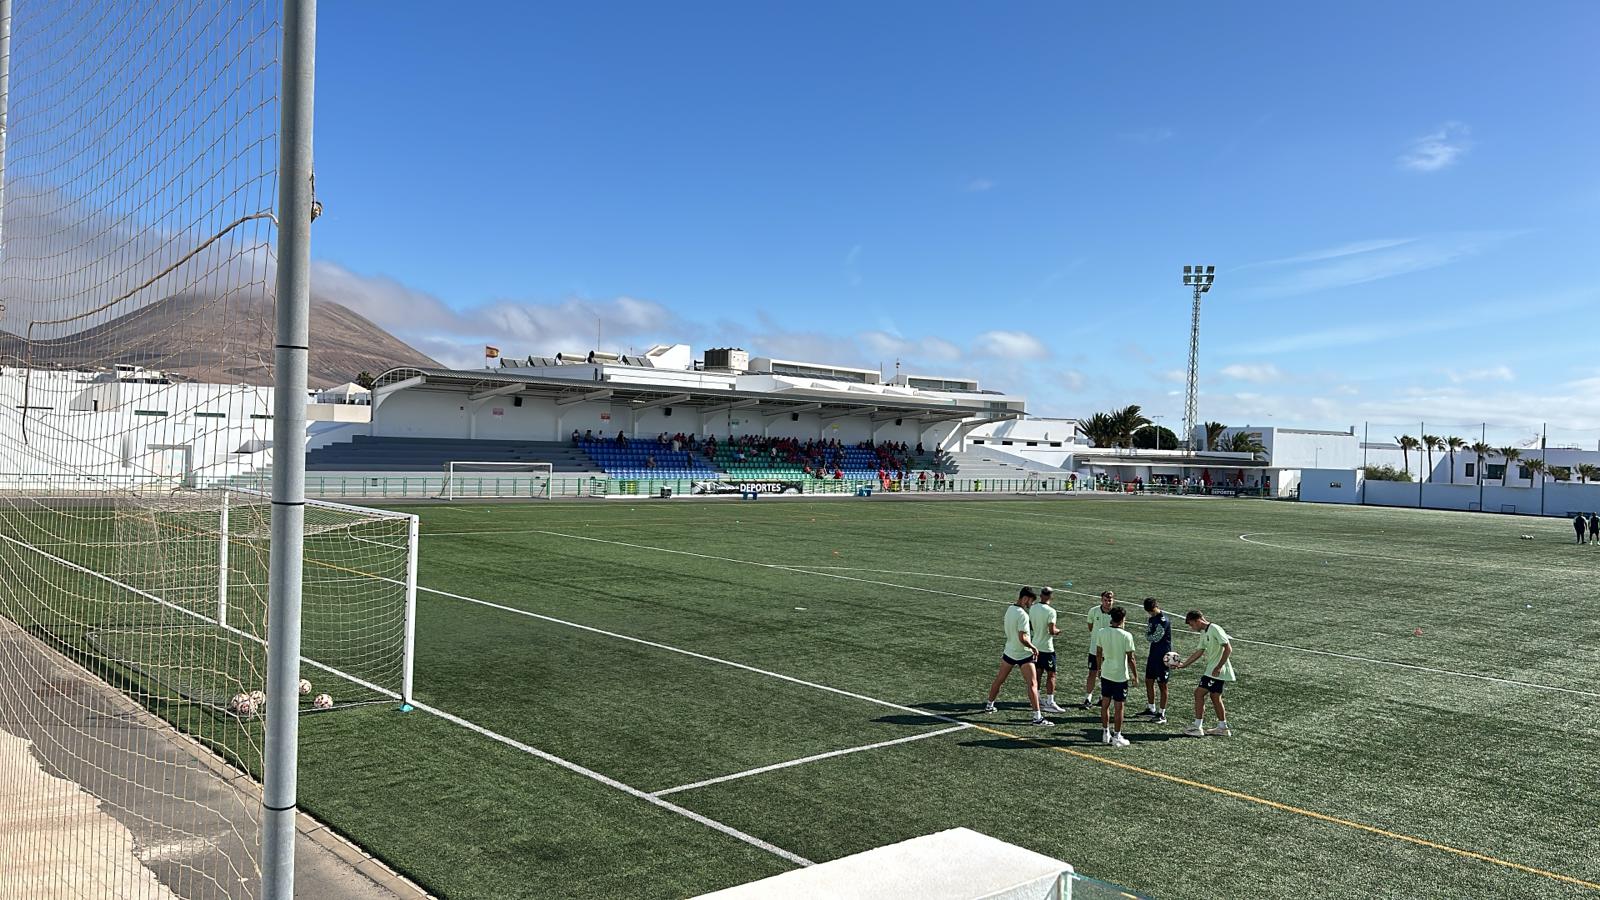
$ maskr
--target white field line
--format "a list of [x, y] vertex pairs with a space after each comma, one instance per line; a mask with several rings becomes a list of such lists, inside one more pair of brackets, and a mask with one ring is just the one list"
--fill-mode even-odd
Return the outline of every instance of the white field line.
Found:
[[964, 723], [936, 731], [903, 737], [871, 744], [823, 753], [803, 758], [770, 765], [657, 791], [652, 796], [658, 797], [727, 782], [759, 774], [797, 766], [813, 762], [925, 739], [952, 733], [970, 728], [969, 724]]
[[[809, 860], [717, 821], [658, 798], [589, 769], [537, 749], [426, 704], [413, 700], [412, 706], [475, 732], [639, 798], [802, 866], [814, 865]], [[1, 534], [0, 539], [31, 549], [43, 556], [75, 570], [100, 578], [114, 585], [179, 612], [212, 624], [264, 645], [264, 641], [230, 626], [222, 625], [209, 618], [77, 564], [48, 553]], [[399, 695], [302, 656], [303, 662], [398, 700]]]
[[465, 719], [420, 702], [413, 702], [414, 708], [445, 720], [547, 762], [551, 763], [684, 817], [801, 866], [815, 865], [812, 861], [718, 821], [687, 809], [587, 768], [498, 733]]
[[584, 631], [730, 667], [895, 710], [953, 724], [967, 724], [956, 718], [809, 681], [721, 658], [640, 638], [489, 601], [419, 585], [418, 590]]

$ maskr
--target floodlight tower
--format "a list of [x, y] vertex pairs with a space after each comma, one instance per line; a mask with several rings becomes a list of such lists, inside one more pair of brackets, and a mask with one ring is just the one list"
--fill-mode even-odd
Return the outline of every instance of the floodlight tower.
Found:
[[1197, 424], [1198, 356], [1198, 340], [1202, 295], [1209, 291], [1214, 281], [1215, 265], [1185, 265], [1183, 269], [1183, 284], [1192, 288], [1193, 298], [1184, 420], [1184, 446], [1192, 451], [1194, 444], [1193, 438]]

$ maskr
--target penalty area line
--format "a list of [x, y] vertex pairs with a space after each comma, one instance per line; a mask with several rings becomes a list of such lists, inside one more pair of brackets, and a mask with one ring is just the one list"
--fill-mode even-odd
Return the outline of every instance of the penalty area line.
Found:
[[418, 701], [413, 701], [413, 707], [510, 747], [635, 797], [803, 867], [815, 865], [812, 861], [726, 824], [662, 799], [658, 796], [633, 787], [610, 777], [501, 734], [465, 719]]
[[[1600, 884], [1502, 859], [1482, 853], [1424, 839], [1163, 772], [1134, 765], [1072, 748], [1049, 744], [1035, 738], [820, 684], [741, 663], [519, 609], [419, 585], [419, 590], [528, 617], [640, 644], [840, 695], [954, 724], [965, 724], [977, 731], [1015, 740], [1075, 758], [1319, 821], [1388, 838], [1463, 858], [1471, 859], [1568, 884], [1600, 891]], [[629, 793], [637, 793], [656, 804], [668, 804], [664, 800], [622, 785]], [[704, 819], [685, 809], [690, 818]], [[487, 731], [462, 721], [474, 730]]]
[[727, 782], [747, 777], [856, 753], [912, 742], [965, 730], [974, 726], [969, 723], [962, 723], [957, 725], [939, 730], [880, 742], [823, 753], [696, 782], [654, 792], [653, 796], [658, 797]]

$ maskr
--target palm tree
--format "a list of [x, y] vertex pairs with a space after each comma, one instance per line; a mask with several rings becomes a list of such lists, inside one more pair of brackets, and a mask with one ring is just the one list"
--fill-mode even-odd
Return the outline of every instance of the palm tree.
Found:
[[1079, 426], [1084, 434], [1094, 446], [1102, 448], [1110, 448], [1116, 441], [1116, 425], [1109, 413], [1097, 412], [1092, 415]]
[[1402, 449], [1405, 469], [1409, 474], [1409, 451], [1419, 448], [1420, 442], [1414, 437], [1407, 435], [1402, 435], [1395, 438], [1396, 444]]
[[1502, 487], [1506, 486], [1507, 480], [1512, 463], [1521, 458], [1520, 449], [1513, 447], [1502, 447], [1495, 451], [1505, 459], [1505, 465], [1502, 474]]
[[1209, 450], [1219, 450], [1219, 442], [1227, 427], [1222, 423], [1214, 421], [1207, 421], [1203, 426], [1205, 437], [1205, 448]]
[[1228, 451], [1238, 453], [1248, 453], [1255, 457], [1267, 451], [1260, 439], [1260, 434], [1256, 432], [1236, 432], [1232, 437], [1227, 446]]
[[1432, 454], [1435, 450], [1440, 450], [1444, 449], [1445, 445], [1444, 441], [1438, 436], [1424, 434], [1421, 439], [1423, 445], [1427, 452], [1427, 477], [1423, 480], [1431, 482], [1433, 477]]
[[1590, 464], [1581, 464], [1576, 467], [1576, 471], [1579, 477], [1581, 483], [1587, 483], [1589, 479], [1600, 478], [1600, 467]]
[[1523, 462], [1524, 467], [1528, 470], [1529, 474], [1530, 488], [1535, 486], [1535, 478], [1541, 485], [1544, 480], [1544, 473], [1549, 469], [1546, 460], [1539, 458], [1529, 458]]
[[1475, 442], [1468, 447], [1476, 456], [1476, 463], [1477, 483], [1482, 485], [1484, 460], [1495, 452], [1495, 448], [1485, 442], [1480, 440], [1479, 442]]
[[1450, 460], [1450, 483], [1455, 484], [1455, 452], [1466, 447], [1466, 443], [1462, 438], [1455, 436], [1450, 436], [1445, 439], [1445, 445], [1449, 452]]
[[1116, 427], [1116, 434], [1119, 445], [1125, 447], [1131, 447], [1133, 433], [1141, 427], [1151, 424], [1151, 420], [1144, 416], [1139, 405], [1131, 404], [1121, 409], [1112, 412], [1110, 416]]

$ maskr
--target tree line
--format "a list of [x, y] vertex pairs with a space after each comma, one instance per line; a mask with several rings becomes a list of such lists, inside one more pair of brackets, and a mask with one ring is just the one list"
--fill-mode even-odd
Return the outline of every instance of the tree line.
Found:
[[1420, 463], [1425, 453], [1427, 462], [1423, 481], [1431, 482], [1433, 478], [1433, 453], [1440, 451], [1448, 452], [1449, 459], [1450, 482], [1455, 483], [1456, 453], [1460, 451], [1473, 453], [1477, 463], [1475, 471], [1477, 482], [1482, 484], [1484, 460], [1497, 457], [1504, 460], [1500, 481], [1502, 486], [1507, 486], [1512, 465], [1520, 461], [1522, 468], [1527, 470], [1530, 487], [1547, 476], [1556, 481], [1570, 481], [1575, 473], [1583, 484], [1600, 477], [1600, 467], [1585, 463], [1574, 467], [1550, 465], [1543, 457], [1524, 457], [1522, 449], [1510, 446], [1496, 447], [1482, 441], [1469, 443], [1457, 436], [1443, 437], [1425, 434], [1418, 437], [1404, 434], [1394, 437], [1395, 442], [1402, 451], [1405, 468], [1404, 478], [1392, 477], [1385, 478], [1385, 475], [1399, 475], [1390, 467], [1369, 467], [1368, 476], [1388, 480], [1409, 480], [1409, 458], [1412, 451], [1418, 452]]

